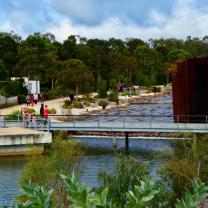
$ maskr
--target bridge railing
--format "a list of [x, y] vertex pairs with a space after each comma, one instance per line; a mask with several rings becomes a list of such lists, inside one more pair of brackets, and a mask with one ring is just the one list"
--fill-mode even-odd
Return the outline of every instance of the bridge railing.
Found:
[[[170, 128], [179, 129], [198, 129], [202, 128], [204, 129], [208, 129], [208, 116], [203, 116], [199, 115], [195, 116], [189, 116], [192, 117], [192, 123], [187, 123], [188, 118], [185, 116], [159, 115], [161, 116], [155, 115], [129, 115], [125, 114], [121, 115], [110, 114], [106, 115], [95, 114], [93, 115], [54, 115], [50, 116], [50, 118], [52, 125], [60, 128], [68, 125], [68, 127], [73, 128], [79, 128], [84, 127], [89, 128], [106, 128], [111, 129], [109, 128], [116, 129], [114, 128], [123, 129], [127, 128], [136, 129], [160, 129], [158, 128], [166, 129]], [[63, 122], [64, 123], [60, 123], [60, 121]]]
[[[53, 127], [57, 127], [61, 128], [61, 126], [65, 127], [76, 128], [82, 127], [91, 128], [145, 128], [151, 129], [166, 128], [170, 128], [170, 123], [172, 128], [182, 129], [193, 128], [204, 128], [208, 129], [208, 115], [192, 115], [188, 116], [182, 115], [175, 116], [171, 115], [138, 115], [133, 115], [121, 114], [117, 115], [113, 114], [102, 115], [98, 114], [94, 114], [92, 115], [49, 115], [47, 119], [46, 118], [42, 118], [38, 115], [34, 116], [30, 116], [20, 115], [13, 117], [10, 115], [0, 115], [0, 127], [18, 126], [22, 127], [29, 128], [44, 130], [49, 130]], [[193, 124], [189, 123], [190, 117]], [[196, 124], [201, 124], [200, 126]]]
[[136, 121], [143, 122], [155, 122], [182, 123], [208, 123], [208, 115], [162, 115], [138, 114], [92, 114], [90, 115], [49, 115], [49, 118], [50, 116], [52, 120], [64, 121], [65, 122], [75, 120], [81, 121], [82, 120], [95, 120], [100, 120], [105, 121], [112, 120], [124, 120], [132, 122]]
[[32, 129], [46, 130], [46, 128], [49, 132], [50, 124], [50, 118], [46, 119], [47, 118], [42, 118], [38, 115], [32, 116], [34, 115], [24, 115], [21, 114], [17, 115], [0, 115], [0, 128], [15, 127], [31, 128]]

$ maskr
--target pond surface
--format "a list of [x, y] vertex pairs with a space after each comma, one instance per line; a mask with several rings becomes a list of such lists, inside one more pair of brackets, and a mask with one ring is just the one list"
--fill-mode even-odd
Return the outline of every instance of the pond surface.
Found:
[[[20, 192], [17, 183], [18, 177], [27, 161], [26, 159], [21, 157], [9, 158], [0, 158], [0, 208], [3, 204], [7, 204], [11, 205], [15, 198]], [[151, 102], [156, 104], [148, 104], [130, 105], [126, 112], [115, 110], [109, 113], [111, 115], [130, 115], [125, 118], [129, 119], [133, 122], [135, 118], [131, 116], [133, 115], [147, 115], [147, 119], [150, 119], [148, 115], [152, 115], [151, 120], [153, 119], [157, 122], [172, 122], [172, 100], [171, 96], [159, 96], [151, 98]], [[169, 140], [147, 140], [135, 138], [130, 139], [129, 147], [130, 151], [137, 159], [150, 164], [151, 166], [151, 175], [156, 176], [157, 169], [163, 165], [167, 160], [155, 159], [147, 155], [144, 151], [151, 154], [154, 151], [161, 151], [168, 148], [171, 152], [171, 144]], [[115, 154], [100, 154], [98, 155], [86, 155], [82, 157], [81, 162], [84, 171], [81, 177], [81, 181], [86, 183], [90, 187], [94, 186], [99, 185], [99, 181], [97, 179], [97, 174], [102, 171], [113, 172], [114, 168], [115, 160]], [[102, 150], [112, 150], [112, 145], [111, 138], [79, 138], [80, 141], [84, 142], [91, 147]], [[117, 149], [122, 151], [124, 149], [125, 143], [124, 139], [118, 137], [117, 142]], [[108, 119], [106, 115], [103, 119]], [[162, 115], [165, 117], [156, 117]], [[145, 117], [143, 116], [143, 120]]]

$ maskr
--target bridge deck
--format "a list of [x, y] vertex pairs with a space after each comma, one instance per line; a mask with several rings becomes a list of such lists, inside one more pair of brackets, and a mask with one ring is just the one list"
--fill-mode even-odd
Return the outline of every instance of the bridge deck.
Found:
[[80, 131], [112, 131], [117, 132], [115, 131], [124, 132], [189, 132], [204, 133], [208, 133], [208, 125], [206, 124], [201, 124], [169, 123], [131, 123], [115, 122], [103, 122], [98, 124], [97, 122], [88, 122], [78, 121], [80, 122], [73, 123], [69, 123], [51, 122], [50, 125], [50, 130], [59, 130]]
[[[76, 121], [76, 123], [72, 122], [52, 122], [46, 123], [46, 125], [42, 124], [38, 124], [35, 126], [31, 124], [24, 127], [35, 129], [34, 128], [37, 130], [52, 131], [98, 131], [127, 132], [174, 132], [179, 133], [184, 132], [207, 133], [208, 133], [208, 124], [183, 123], [142, 123], [140, 122], [136, 123], [124, 122], [126, 123], [121, 122], [117, 122], [111, 121], [99, 123], [95, 121]], [[3, 122], [5, 123], [0, 122], [0, 126], [5, 127], [18, 126], [22, 127], [24, 123], [20, 122], [15, 122], [9, 121], [11, 122]]]

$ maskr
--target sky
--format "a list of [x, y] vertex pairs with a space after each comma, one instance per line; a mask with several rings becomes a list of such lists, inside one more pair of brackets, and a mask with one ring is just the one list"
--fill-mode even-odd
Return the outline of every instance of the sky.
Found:
[[197, 37], [202, 37], [208, 34], [208, 0], [0, 0], [0, 32], [7, 32], [13, 31], [25, 38], [30, 34], [37, 32], [44, 33], [50, 32], [55, 35], [57, 41], [62, 41], [71, 35], [77, 35], [88, 38], [94, 38], [107, 39], [112, 37], [124, 39], [129, 38], [140, 38], [144, 40], [160, 38], [179, 38], [184, 39], [188, 36]]

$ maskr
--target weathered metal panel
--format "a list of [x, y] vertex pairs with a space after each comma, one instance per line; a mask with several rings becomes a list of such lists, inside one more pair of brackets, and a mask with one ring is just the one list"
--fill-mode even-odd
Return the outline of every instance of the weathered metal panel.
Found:
[[199, 58], [197, 59], [191, 59], [184, 61], [180, 63], [176, 73], [172, 74], [173, 90], [173, 108], [174, 118], [175, 122], [193, 122], [191, 123], [200, 122], [206, 122], [207, 120], [206, 116], [208, 115], [208, 58]]

